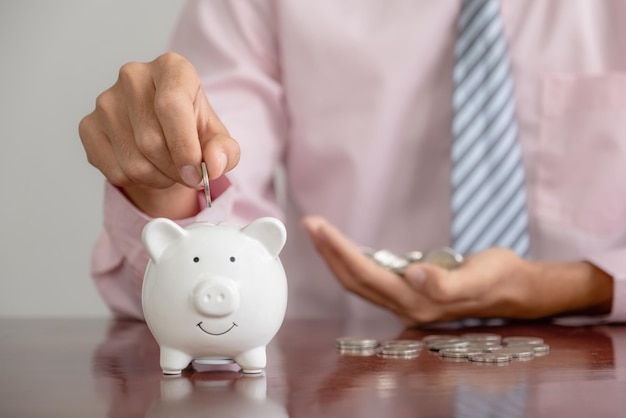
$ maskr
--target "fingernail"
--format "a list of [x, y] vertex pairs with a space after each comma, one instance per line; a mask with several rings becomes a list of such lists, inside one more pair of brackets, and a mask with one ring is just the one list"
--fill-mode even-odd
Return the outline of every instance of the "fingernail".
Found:
[[226, 168], [228, 161], [227, 156], [225, 153], [221, 153], [220, 158], [220, 175], [223, 174]]
[[188, 186], [196, 188], [202, 180], [199, 172], [197, 168], [190, 165], [186, 165], [181, 170], [181, 176], [183, 180]]
[[422, 286], [426, 278], [426, 272], [421, 267], [417, 266], [408, 266], [404, 274], [405, 279], [413, 288], [418, 289]]
[[307, 229], [311, 231], [315, 231], [319, 229], [322, 224], [324, 223], [323, 219], [318, 216], [312, 215], [308, 215], [310, 216], [305, 216], [302, 220], [302, 225]]

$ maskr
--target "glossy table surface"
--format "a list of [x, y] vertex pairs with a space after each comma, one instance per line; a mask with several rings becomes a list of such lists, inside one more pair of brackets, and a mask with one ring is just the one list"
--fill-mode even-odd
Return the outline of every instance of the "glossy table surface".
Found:
[[[268, 347], [268, 367], [261, 376], [243, 376], [232, 366], [187, 368], [179, 377], [162, 376], [159, 366], [159, 348], [144, 323], [93, 319], [0, 319], [0, 417], [287, 417], [626, 417], [626, 326], [598, 326], [576, 327], [537, 323], [455, 329], [402, 330], [367, 324], [343, 324], [331, 321], [286, 321], [277, 336]], [[542, 337], [551, 347], [550, 354], [527, 361], [515, 361], [503, 366], [446, 360], [425, 349], [416, 359], [404, 360], [340, 355], [335, 348], [335, 338], [346, 335], [359, 335], [379, 338], [421, 338], [428, 334], [475, 332], [495, 332], [504, 336], [527, 335]]]

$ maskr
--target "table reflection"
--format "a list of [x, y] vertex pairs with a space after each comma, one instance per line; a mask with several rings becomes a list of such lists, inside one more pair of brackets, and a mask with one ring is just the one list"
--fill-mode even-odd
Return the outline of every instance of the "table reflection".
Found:
[[160, 392], [160, 397], [154, 401], [147, 412], [146, 416], [151, 418], [168, 417], [238, 417], [279, 418], [288, 416], [283, 406], [267, 397], [266, 378], [263, 374], [254, 376], [245, 375], [235, 372], [209, 373], [196, 373], [189, 377], [185, 376], [163, 377], [161, 381]]
[[144, 323], [117, 321], [109, 328], [106, 338], [96, 349], [93, 356], [93, 366], [98, 392], [105, 398], [109, 405], [109, 416], [114, 417], [141, 416], [152, 417], [230, 417], [286, 417], [287, 413], [284, 407], [273, 399], [267, 397], [267, 380], [265, 374], [255, 375], [244, 375], [231, 366], [209, 367], [201, 365], [190, 366], [179, 376], [163, 376], [159, 364], [159, 347]]
[[[213, 367], [199, 365], [185, 369], [181, 376], [163, 376], [159, 366], [159, 348], [144, 322], [111, 322], [105, 338], [95, 349], [92, 359], [92, 369], [97, 392], [106, 401], [110, 417], [146, 416], [155, 417], [169, 416], [342, 417], [439, 417], [469, 418], [491, 416], [497, 417], [574, 416], [594, 415], [594, 411], [603, 410], [602, 416], [620, 416], [626, 405], [618, 388], [626, 379], [624, 363], [626, 359], [626, 327], [597, 326], [571, 327], [544, 323], [508, 324], [498, 327], [478, 327], [398, 330], [375, 326], [355, 328], [331, 321], [287, 321], [275, 339], [268, 347], [268, 367], [262, 376], [244, 376], [236, 365]], [[333, 346], [337, 337], [356, 334], [381, 339], [420, 339], [429, 334], [460, 334], [465, 332], [495, 332], [503, 336], [520, 335], [541, 337], [551, 346], [550, 354], [527, 361], [514, 361], [503, 366], [446, 360], [424, 349], [419, 357], [411, 360], [389, 359], [340, 355]]]
[[[325, 341], [324, 369], [326, 373], [315, 386], [315, 393], [291, 393], [292, 404], [300, 405], [313, 396], [318, 415], [337, 416], [348, 410], [358, 410], [361, 416], [420, 416], [486, 417], [514, 417], [533, 416], [532, 411], [554, 402], [555, 396], [558, 400], [561, 392], [568, 395], [572, 385], [598, 380], [616, 379], [612, 336], [614, 329], [610, 327], [569, 327], [538, 323], [530, 325], [508, 324], [502, 327], [474, 327], [459, 329], [410, 329], [394, 335], [388, 333], [385, 338], [419, 339], [429, 334], [443, 334], [471, 332], [495, 332], [504, 336], [521, 335], [541, 337], [551, 346], [551, 353], [526, 361], [515, 360], [505, 365], [472, 363], [466, 360], [460, 362], [441, 358], [435, 353], [424, 350], [415, 360], [385, 359], [374, 357], [344, 356], [330, 353], [333, 341]], [[550, 397], [544, 397], [539, 389], [544, 385], [551, 393]], [[590, 391], [603, 390], [588, 384]], [[285, 349], [286, 355], [294, 355], [293, 351]]]

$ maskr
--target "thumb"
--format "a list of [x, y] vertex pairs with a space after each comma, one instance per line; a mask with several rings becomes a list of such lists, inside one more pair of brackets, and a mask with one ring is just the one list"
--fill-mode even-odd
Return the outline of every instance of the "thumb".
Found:
[[405, 270], [404, 277], [407, 283], [414, 289], [424, 295], [433, 300], [444, 300], [452, 294], [455, 290], [457, 280], [453, 280], [453, 275], [457, 272], [453, 270], [448, 270], [441, 267], [426, 263], [415, 262], [409, 265]]

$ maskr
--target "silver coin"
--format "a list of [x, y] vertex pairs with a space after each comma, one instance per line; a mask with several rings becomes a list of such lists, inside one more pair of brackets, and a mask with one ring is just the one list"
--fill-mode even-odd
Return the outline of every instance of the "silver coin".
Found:
[[360, 357], [373, 356], [377, 354], [377, 350], [375, 349], [370, 348], [360, 349], [338, 348], [338, 352], [342, 355], [349, 356], [358, 356]]
[[202, 176], [205, 195], [206, 203], [208, 208], [211, 208], [211, 195], [209, 182], [207, 168], [205, 162], [201, 162]]
[[512, 361], [512, 357], [508, 354], [500, 354], [496, 353], [485, 353], [473, 354], [468, 357], [470, 361], [484, 363], [506, 363]]
[[488, 341], [477, 341], [469, 340], [468, 339], [469, 343], [468, 347], [477, 348], [482, 348], [484, 349], [496, 347], [503, 347], [500, 343]]
[[492, 353], [501, 354], [508, 354], [512, 357], [518, 359], [527, 358], [531, 358], [535, 356], [535, 352], [531, 346], [519, 345], [512, 346], [507, 346], [490, 352]]
[[507, 346], [520, 344], [523, 345], [535, 345], [544, 344], [544, 340], [542, 338], [529, 336], [511, 336], [502, 338], [502, 343]]
[[483, 353], [485, 352], [479, 348], [461, 347], [457, 347], [455, 348], [449, 348], [443, 349], [439, 351], [439, 355], [443, 357], [460, 358], [466, 358], [471, 355]]
[[379, 350], [376, 355], [381, 358], [398, 359], [413, 359], [418, 357], [420, 353], [420, 350], [408, 350], [404, 352], [399, 351], [397, 352], [391, 352]]
[[545, 344], [537, 344], [531, 345], [531, 346], [535, 352], [536, 356], [537, 355], [547, 354], [550, 350], [550, 346], [549, 345], [544, 343]]
[[337, 348], [350, 349], [371, 349], [375, 348], [379, 345], [376, 339], [367, 338], [349, 337], [342, 337], [336, 339], [336, 344]]
[[391, 253], [387, 251], [383, 257], [386, 257], [386, 262], [384, 265], [387, 269], [393, 272], [398, 274], [403, 275], [409, 263], [407, 260], [395, 254]]
[[421, 349], [417, 348], [408, 348], [400, 346], [385, 346], [379, 348], [378, 351], [380, 354], [392, 356], [399, 356], [416, 355], [420, 353]]
[[482, 348], [484, 352], [490, 352], [497, 351], [502, 348], [503, 348], [503, 346], [499, 344], [495, 345], [484, 345]]
[[469, 341], [461, 339], [454, 340], [440, 341], [435, 341], [428, 344], [429, 350], [434, 351], [439, 351], [444, 349], [453, 348], [457, 348], [466, 347], [469, 345]]
[[380, 344], [381, 348], [389, 346], [396, 347], [400, 347], [418, 349], [422, 349], [423, 345], [422, 341], [415, 340], [401, 339], [396, 340], [388, 340], [384, 341]]
[[411, 251], [404, 254], [403, 257], [405, 259], [410, 263], [422, 261], [424, 256], [422, 252], [420, 251]]
[[426, 254], [422, 261], [426, 263], [433, 264], [443, 268], [451, 270], [459, 267], [463, 263], [464, 259], [462, 255], [456, 252], [453, 249], [446, 247], [440, 249], [432, 251]]
[[403, 274], [405, 270], [409, 263], [406, 259], [395, 254], [388, 250], [383, 249], [375, 252], [372, 256], [373, 260], [383, 267], [391, 271], [399, 274]]

